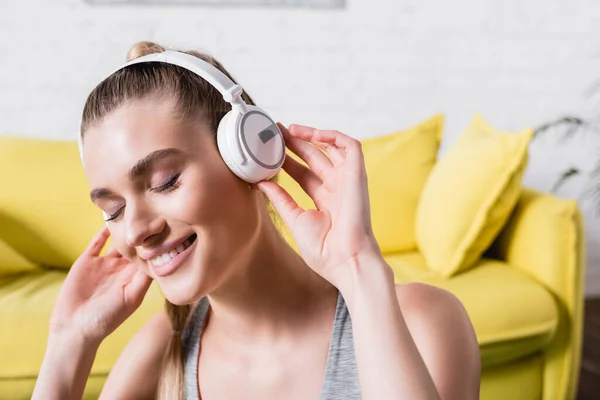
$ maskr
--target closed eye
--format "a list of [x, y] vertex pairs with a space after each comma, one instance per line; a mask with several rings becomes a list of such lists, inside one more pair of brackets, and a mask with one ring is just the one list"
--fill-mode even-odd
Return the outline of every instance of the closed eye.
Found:
[[124, 209], [124, 207], [121, 207], [118, 211], [113, 214], [109, 216], [109, 218], [104, 221], [107, 222], [108, 222], [116, 220], [122, 213]]
[[162, 192], [171, 191], [175, 189], [179, 186], [179, 178], [181, 174], [179, 173], [175, 173], [177, 174], [172, 175], [167, 181], [160, 186], [156, 188], [152, 188], [151, 191], [162, 193]]
[[[150, 191], [160, 193], [170, 192], [178, 188], [180, 184], [179, 180], [181, 173], [176, 173], [167, 179], [167, 181], [161, 185], [155, 188], [151, 188]], [[122, 207], [113, 214], [107, 219], [105, 220], [106, 222], [115, 221], [122, 215], [125, 207]]]

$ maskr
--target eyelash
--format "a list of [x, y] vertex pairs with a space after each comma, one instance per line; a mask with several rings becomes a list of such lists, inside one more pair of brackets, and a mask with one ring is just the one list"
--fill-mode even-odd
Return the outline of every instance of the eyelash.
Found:
[[150, 190], [155, 191], [160, 193], [165, 192], [169, 192], [175, 190], [179, 185], [179, 181], [180, 173], [176, 173], [168, 179], [169, 180], [162, 185], [157, 188]]
[[[167, 193], [173, 191], [179, 187], [180, 183], [179, 181], [180, 173], [177, 173], [170, 177], [165, 183], [160, 186], [156, 188], [152, 188], [149, 190], [159, 193]], [[117, 220], [122, 214], [124, 207], [121, 207], [116, 213], [112, 215], [104, 221], [109, 222]]]

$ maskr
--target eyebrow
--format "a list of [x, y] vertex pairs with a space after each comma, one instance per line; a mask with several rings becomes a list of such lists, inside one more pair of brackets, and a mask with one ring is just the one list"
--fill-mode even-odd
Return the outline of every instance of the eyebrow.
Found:
[[[174, 156], [182, 156], [184, 152], [175, 148], [164, 148], [166, 149], [157, 150], [147, 155], [143, 158], [137, 161], [135, 165], [128, 171], [127, 175], [129, 180], [133, 181], [137, 179], [141, 176], [147, 174], [147, 173], [153, 165], [166, 158]], [[110, 190], [105, 188], [97, 188], [90, 192], [90, 200], [95, 203], [98, 199], [112, 196], [115, 193]]]

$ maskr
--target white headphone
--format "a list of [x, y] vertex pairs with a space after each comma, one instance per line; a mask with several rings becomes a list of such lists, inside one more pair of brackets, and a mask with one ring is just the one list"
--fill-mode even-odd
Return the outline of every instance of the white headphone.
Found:
[[[274, 121], [261, 109], [255, 106], [247, 105], [241, 97], [243, 90], [241, 86], [236, 84], [218, 69], [209, 63], [197, 57], [184, 53], [173, 51], [167, 51], [139, 57], [115, 69], [112, 73], [134, 64], [153, 62], [161, 62], [182, 67], [196, 74], [208, 82], [220, 92], [226, 102], [232, 104], [232, 109], [221, 120], [218, 126], [217, 137], [217, 145], [222, 158], [231, 171], [242, 180], [252, 183], [270, 179], [278, 172], [285, 158], [285, 145], [282, 133]], [[83, 164], [83, 150], [81, 130], [81, 125], [78, 137], [80, 157]]]

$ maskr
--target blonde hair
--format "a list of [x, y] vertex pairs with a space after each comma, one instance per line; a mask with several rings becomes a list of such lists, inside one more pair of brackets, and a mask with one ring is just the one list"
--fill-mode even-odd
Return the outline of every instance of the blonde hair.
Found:
[[[231, 109], [231, 105], [223, 100], [222, 95], [210, 84], [195, 74], [181, 67], [157, 62], [133, 65], [115, 72], [104, 80], [90, 93], [85, 104], [82, 117], [81, 130], [82, 140], [89, 128], [99, 123], [110, 113], [125, 103], [152, 96], [175, 99], [175, 115], [185, 121], [206, 120], [214, 135], [216, 144], [216, 134], [219, 121]], [[164, 356], [158, 387], [158, 400], [184, 400], [184, 370], [181, 334], [189, 318], [193, 307], [189, 305], [177, 306], [165, 299], [165, 308], [171, 323], [173, 332]], [[166, 48], [151, 42], [141, 42], [133, 45], [127, 55], [127, 61], [149, 54], [164, 52]], [[195, 51], [185, 51], [185, 53], [198, 57], [212, 64], [235, 82], [233, 78], [216, 59], [206, 54]], [[271, 218], [276, 224], [280, 220], [271, 205], [265, 197]], [[241, 96], [247, 104], [255, 104], [246, 92]]]

